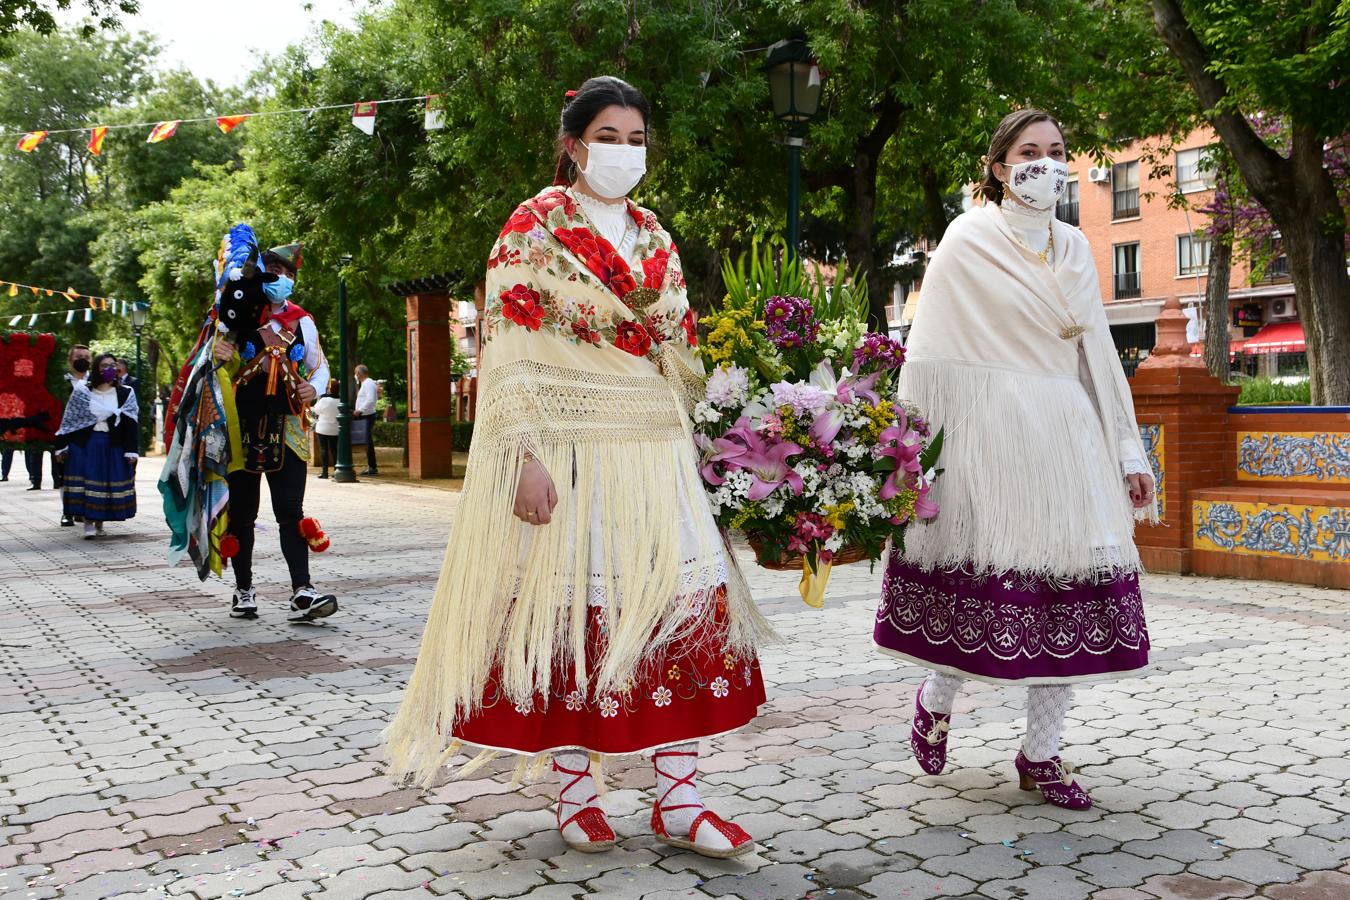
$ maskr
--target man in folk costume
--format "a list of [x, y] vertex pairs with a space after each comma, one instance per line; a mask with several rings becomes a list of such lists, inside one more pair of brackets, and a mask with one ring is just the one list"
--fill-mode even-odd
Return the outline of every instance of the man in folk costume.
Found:
[[1084, 810], [1092, 801], [1058, 754], [1073, 683], [1132, 675], [1146, 668], [1149, 645], [1139, 584], [1140, 559], [1132, 538], [1136, 517], [1157, 518], [1153, 481], [1136, 425], [1131, 395], [1111, 338], [1090, 248], [1080, 230], [1054, 219], [1054, 208], [1067, 179], [1064, 137], [1054, 118], [1033, 109], [1008, 115], [993, 137], [981, 191], [988, 203], [965, 212], [950, 225], [925, 274], [922, 300], [910, 335], [897, 393], [946, 428], [942, 477], [933, 490], [943, 512], [931, 525], [907, 531], [906, 547], [889, 560], [874, 637], [881, 649], [931, 669], [918, 691], [911, 742], [922, 769], [933, 775], [944, 769], [953, 700], [964, 678], [1029, 687], [1026, 738], [1015, 762], [1023, 790], [1038, 790], [1054, 805]]
[[686, 411], [702, 380], [693, 321], [675, 247], [653, 214], [626, 199], [644, 173], [649, 107], [641, 92], [617, 78], [589, 79], [563, 107], [558, 180], [511, 215], [488, 261], [483, 360], [474, 441], [465, 482], [415, 672], [386, 740], [394, 774], [428, 784], [464, 743], [480, 750], [460, 774], [501, 752], [552, 763], [560, 788], [558, 823], [565, 843], [588, 853], [613, 847], [616, 838], [597, 799], [591, 754], [655, 751], [656, 801], [650, 820], [658, 840], [710, 856], [733, 857], [752, 849], [751, 836], [704, 807], [694, 783], [699, 739], [737, 729], [751, 720], [765, 697], [755, 647], [771, 634], [719, 533], [702, 489]]
[[267, 250], [260, 259], [271, 279], [263, 288], [269, 302], [257, 331], [240, 335], [238, 345], [222, 339], [216, 343], [215, 358], [232, 372], [242, 441], [243, 465], [229, 474], [229, 532], [237, 543], [232, 560], [236, 584], [230, 616], [251, 619], [258, 616], [257, 593], [253, 583], [252, 557], [262, 478], [266, 474], [282, 552], [289, 570], [292, 588], [289, 621], [308, 622], [332, 615], [338, 608], [336, 596], [318, 591], [311, 582], [309, 567], [310, 542], [302, 531], [303, 504], [311, 449], [305, 423], [305, 409], [327, 386], [330, 374], [313, 317], [290, 299], [301, 261], [301, 245], [294, 244]]

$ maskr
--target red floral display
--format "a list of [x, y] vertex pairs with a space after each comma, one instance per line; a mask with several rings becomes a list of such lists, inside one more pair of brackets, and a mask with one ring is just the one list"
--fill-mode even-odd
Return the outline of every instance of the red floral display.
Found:
[[634, 321], [626, 321], [619, 324], [614, 342], [616, 347], [635, 356], [645, 356], [650, 350], [652, 346], [652, 337], [643, 325]]
[[0, 443], [43, 443], [53, 441], [62, 419], [62, 403], [52, 394], [46, 381], [50, 359], [57, 345], [53, 334], [32, 335], [20, 332], [0, 338]]
[[523, 284], [516, 284], [513, 288], [500, 294], [503, 314], [507, 319], [532, 331], [537, 330], [541, 327], [546, 312], [540, 302], [540, 293]]

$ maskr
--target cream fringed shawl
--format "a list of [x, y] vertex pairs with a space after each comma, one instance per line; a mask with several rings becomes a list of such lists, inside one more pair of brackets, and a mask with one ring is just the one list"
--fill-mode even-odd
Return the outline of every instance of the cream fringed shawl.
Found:
[[[898, 387], [900, 398], [916, 403], [934, 425], [947, 428], [940, 464], [944, 471], [933, 491], [942, 511], [933, 523], [907, 530], [905, 557], [924, 568], [967, 565], [977, 571], [1018, 571], [1046, 578], [1090, 579], [1104, 567], [1103, 544], [1111, 549], [1108, 566], [1136, 572], [1140, 561], [1132, 540], [1135, 517], [1119, 467], [1120, 440], [1140, 441], [1137, 433], [1117, 435], [1117, 409], [1132, 426], [1135, 420], [1131, 395], [1109, 332], [1092, 255], [1081, 231], [1053, 220], [1053, 267], [1015, 239], [998, 207], [989, 205], [967, 211], [950, 225], [928, 268]], [[1090, 388], [1080, 378], [1080, 370], [1090, 373]]]
[[[451, 753], [450, 726], [477, 710], [491, 669], [498, 665], [506, 703], [547, 702], [553, 675], [573, 669], [580, 691], [619, 692], [664, 645], [685, 635], [713, 612], [711, 593], [728, 574], [729, 650], [750, 653], [771, 631], [755, 607], [711, 515], [694, 515], [696, 559], [681, 549], [680, 509], [706, 510], [686, 409], [703, 371], [691, 348], [695, 338], [677, 253], [652, 214], [629, 204], [638, 239], [633, 271], [587, 221], [569, 191], [552, 187], [521, 206], [508, 222], [490, 257], [477, 416], [466, 478], [415, 670], [401, 708], [386, 737], [393, 773], [429, 783]], [[527, 526], [512, 514], [519, 471], [526, 451], [548, 468], [559, 498], [549, 526]], [[587, 587], [602, 584], [607, 604], [608, 650], [593, 672], [586, 669]], [[587, 526], [594, 519], [603, 524], [597, 534]]]

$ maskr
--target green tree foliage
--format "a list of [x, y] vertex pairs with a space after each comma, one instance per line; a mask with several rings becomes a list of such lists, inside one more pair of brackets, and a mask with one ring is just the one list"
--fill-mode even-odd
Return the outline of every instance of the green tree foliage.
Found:
[[27, 30], [46, 36], [57, 31], [56, 13], [74, 9], [85, 9], [93, 18], [77, 30], [85, 38], [92, 37], [99, 29], [113, 30], [121, 27], [121, 16], [137, 13], [139, 4], [136, 0], [85, 0], [81, 3], [70, 0], [0, 0], [0, 56], [11, 52], [7, 39], [16, 32]]

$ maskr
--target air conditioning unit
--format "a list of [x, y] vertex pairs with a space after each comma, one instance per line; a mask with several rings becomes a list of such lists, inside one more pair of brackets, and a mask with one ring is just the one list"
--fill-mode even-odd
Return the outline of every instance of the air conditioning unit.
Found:
[[1089, 168], [1087, 177], [1089, 182], [1102, 184], [1109, 183], [1111, 179], [1111, 171], [1110, 167], [1094, 167]]
[[1292, 316], [1294, 313], [1294, 302], [1292, 298], [1279, 298], [1272, 301], [1271, 313], [1273, 318]]

